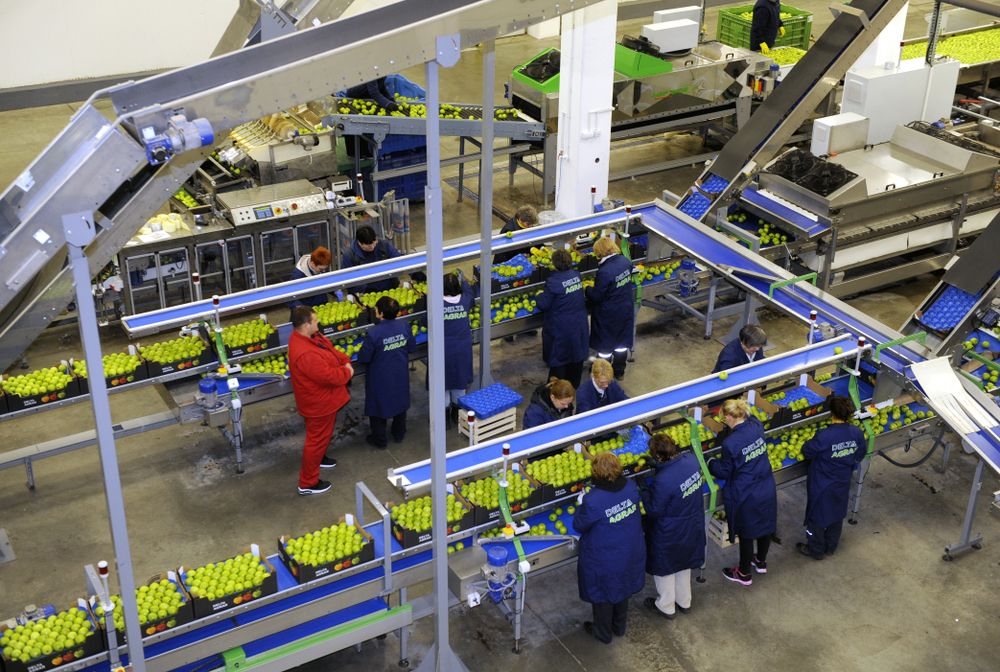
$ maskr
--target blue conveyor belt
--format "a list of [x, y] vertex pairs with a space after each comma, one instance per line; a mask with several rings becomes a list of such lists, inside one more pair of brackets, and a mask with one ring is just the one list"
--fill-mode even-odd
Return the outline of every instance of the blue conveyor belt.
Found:
[[830, 229], [830, 225], [813, 220], [781, 203], [774, 200], [752, 188], [746, 188], [742, 194], [742, 199], [782, 218], [805, 232], [811, 238]]
[[[577, 438], [583, 437], [694, 405], [704, 401], [738, 394], [749, 387], [792, 371], [802, 371], [849, 357], [857, 350], [852, 338], [842, 337], [778, 355], [730, 370], [725, 381], [713, 375], [638, 397], [582, 414], [448, 454], [446, 468], [448, 480], [501, 461], [502, 444], [509, 443], [512, 460], [544, 448], [564, 444]], [[430, 460], [392, 470], [389, 479], [394, 483], [400, 478], [406, 487], [423, 487], [430, 482]], [[835, 347], [844, 350], [840, 355], [835, 353]]]
[[[268, 305], [274, 305], [301, 296], [306, 296], [367, 283], [376, 278], [397, 276], [426, 266], [426, 253], [420, 252], [364, 266], [338, 270], [320, 275], [249, 290], [220, 297], [219, 309], [222, 314], [241, 312]], [[606, 224], [624, 221], [624, 209], [618, 209], [585, 217], [519, 231], [508, 237], [504, 235], [493, 238], [492, 247], [494, 251], [524, 247]], [[175, 326], [181, 326], [213, 314], [212, 299], [181, 305], [122, 318], [124, 329], [131, 334], [151, 332]], [[444, 263], [448, 264], [478, 258], [480, 254], [479, 240], [447, 246], [444, 250]]]

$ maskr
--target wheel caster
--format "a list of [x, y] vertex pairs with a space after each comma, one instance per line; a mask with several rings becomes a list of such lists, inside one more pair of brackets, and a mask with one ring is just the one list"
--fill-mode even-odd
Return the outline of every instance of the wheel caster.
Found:
[[945, 561], [949, 561], [949, 562], [953, 560], [953, 556], [949, 553], [945, 553], [941, 558]]
[[406, 669], [410, 667], [410, 663], [408, 659], [402, 659], [398, 662], [398, 666], [401, 668]]
[[858, 522], [857, 519], [848, 519], [848, 524], [854, 526], [852, 525], [857, 525]]
[[704, 576], [700, 576], [696, 578], [696, 583], [697, 583], [701, 584], [706, 583], [706, 579]]
[[706, 335], [702, 337], [704, 338], [702, 339], [706, 340], [710, 340], [711, 339], [711, 335]]
[[245, 473], [245, 467], [241, 464], [237, 464], [236, 470], [237, 474], [241, 474]]
[[521, 651], [519, 647], [515, 645], [516, 646], [512, 647], [512, 653], [520, 655]]
[[971, 547], [976, 550], [982, 550], [982, 546], [983, 547], [981, 542], [979, 542], [971, 544]]

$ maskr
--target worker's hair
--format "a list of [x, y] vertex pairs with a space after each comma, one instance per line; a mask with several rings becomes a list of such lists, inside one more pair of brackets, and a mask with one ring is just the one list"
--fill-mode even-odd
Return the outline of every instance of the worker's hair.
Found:
[[376, 310], [382, 315], [382, 319], [389, 320], [395, 319], [399, 312], [400, 308], [399, 304], [396, 300], [389, 296], [383, 296], [377, 300], [375, 306]]
[[546, 386], [551, 396], [556, 399], [563, 400], [570, 399], [575, 401], [576, 392], [571, 383], [565, 380], [552, 376], [549, 380]]
[[377, 236], [374, 229], [368, 225], [363, 225], [356, 230], [356, 239], [359, 244], [369, 245], [377, 241]]
[[311, 306], [303, 305], [298, 305], [293, 308], [291, 314], [291, 322], [294, 330], [311, 322], [312, 316], [316, 311]]
[[830, 397], [830, 411], [833, 417], [841, 421], [848, 421], [854, 416], [854, 406], [852, 402], [849, 398], [844, 396], [835, 395]]
[[443, 283], [443, 296], [458, 296], [462, 294], [462, 287], [461, 282], [456, 272], [453, 272], [444, 274]]
[[529, 205], [525, 205], [518, 208], [515, 214], [515, 218], [521, 222], [525, 227], [532, 227], [538, 224], [538, 214], [536, 209]]
[[593, 247], [594, 254], [600, 259], [619, 253], [620, 251], [616, 244], [609, 237], [600, 237], [595, 243]]
[[767, 341], [767, 334], [759, 325], [747, 324], [740, 329], [739, 336], [740, 342], [747, 347], [761, 347], [765, 345]]
[[622, 475], [622, 466], [618, 456], [614, 453], [609, 451], [599, 454], [593, 458], [592, 465], [592, 474], [595, 479], [606, 481], [615, 481]]
[[651, 436], [648, 441], [648, 452], [653, 459], [662, 462], [668, 461], [678, 454], [678, 450], [676, 445], [672, 439], [665, 433], [659, 433]]
[[330, 267], [332, 260], [332, 256], [330, 250], [324, 246], [320, 246], [313, 250], [309, 257], [313, 265], [320, 267]]
[[594, 380], [600, 382], [606, 382], [610, 383], [614, 377], [613, 367], [611, 363], [605, 359], [599, 358], [593, 361], [591, 368], [591, 375]]
[[750, 414], [750, 406], [746, 400], [742, 399], [729, 399], [724, 402], [721, 408], [723, 415], [727, 415], [736, 418], [740, 419], [748, 417]]
[[552, 256], [552, 264], [557, 271], [564, 271], [572, 268], [573, 263], [571, 254], [566, 249], [557, 249]]

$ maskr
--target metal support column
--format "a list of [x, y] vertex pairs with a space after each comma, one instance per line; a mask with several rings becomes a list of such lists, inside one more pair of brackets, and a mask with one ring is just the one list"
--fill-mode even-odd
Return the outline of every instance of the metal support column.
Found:
[[428, 355], [430, 406], [430, 434], [432, 477], [431, 481], [433, 548], [434, 643], [417, 669], [426, 672], [457, 672], [467, 670], [449, 646], [449, 604], [446, 503], [446, 430], [444, 422], [445, 394], [444, 368], [445, 364], [443, 302], [443, 250], [441, 168], [440, 161], [439, 66], [450, 67], [460, 58], [460, 41], [457, 35], [436, 38], [436, 59], [426, 62], [426, 101], [427, 183], [425, 190], [425, 209], [428, 298], [427, 306], [428, 324]]
[[480, 163], [479, 212], [481, 228], [480, 251], [480, 365], [479, 386], [480, 390], [494, 383], [491, 370], [491, 284], [492, 252], [491, 248], [493, 207], [494, 108], [495, 41], [491, 39], [482, 43], [483, 83], [482, 138]]
[[84, 250], [93, 241], [96, 232], [92, 213], [73, 213], [62, 218], [75, 288], [79, 327], [89, 376], [91, 401], [94, 413], [95, 429], [103, 475], [112, 539], [118, 571], [130, 666], [134, 672], [145, 672], [145, 664], [128, 536], [125, 510], [101, 350], [99, 333], [91, 287], [91, 279]]
[[872, 458], [874, 454], [868, 456], [861, 462], [856, 471], [856, 486], [854, 491], [848, 523], [851, 525], [857, 525], [857, 514], [860, 509], [860, 504], [864, 480], [870, 467]]
[[971, 533], [972, 524], [975, 516], [977, 505], [977, 497], [981, 488], [985, 462], [981, 457], [978, 461], [972, 481], [960, 539], [957, 543], [946, 546], [943, 559], [947, 561], [954, 560], [954, 556], [970, 549], [982, 549], [982, 537], [980, 533], [973, 537]]

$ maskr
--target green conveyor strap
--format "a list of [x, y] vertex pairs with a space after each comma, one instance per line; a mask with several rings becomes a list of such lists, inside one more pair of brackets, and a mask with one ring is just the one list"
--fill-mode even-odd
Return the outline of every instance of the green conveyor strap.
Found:
[[788, 279], [774, 282], [769, 285], [768, 296], [773, 297], [775, 290], [791, 285], [792, 285], [804, 280], [810, 280], [815, 287], [817, 285], [818, 275], [816, 272], [813, 272], [798, 276]]
[[927, 332], [919, 331], [908, 335], [876, 345], [875, 351], [873, 355], [874, 362], [879, 362], [881, 353], [884, 349], [889, 348], [908, 342], [917, 340], [924, 344], [926, 343]]
[[[848, 388], [850, 397], [855, 405], [856, 410], [860, 411], [862, 408], [857, 381], [858, 376], [850, 375]], [[874, 451], [875, 437], [873, 426], [869, 418], [862, 419], [868, 441], [868, 451], [867, 455], [871, 455]]]
[[[499, 491], [499, 505], [505, 523], [513, 528], [513, 522], [509, 507], [506, 486], [500, 484]], [[513, 536], [512, 541], [517, 553], [519, 562], [525, 560], [524, 551], [520, 540], [517, 536]]]
[[985, 391], [985, 386], [982, 380], [971, 374], [961, 369], [955, 369], [959, 374], [965, 377], [975, 384], [979, 389]]
[[685, 415], [685, 419], [691, 424], [691, 441], [692, 449], [695, 454], [700, 466], [702, 472], [710, 491], [710, 507], [709, 516], [715, 512], [717, 505], [717, 499], [718, 487], [715, 483], [704, 458], [698, 427], [698, 422], [692, 417]]
[[970, 358], [978, 361], [986, 365], [991, 371], [1000, 371], [1000, 363], [994, 360], [989, 359], [974, 351], [967, 351], [964, 353], [970, 357]]
[[[220, 367], [225, 369], [227, 377], [229, 368], [228, 363], [228, 358], [226, 354], [225, 346], [222, 337], [222, 332], [212, 329], [214, 335], [216, 348], [220, 364]], [[229, 393], [232, 399], [238, 399], [238, 394], [236, 390], [233, 390]]]

